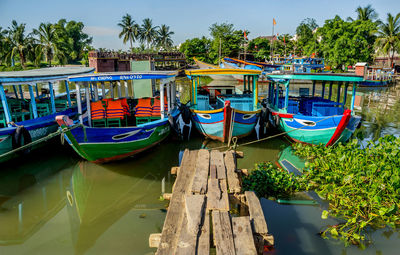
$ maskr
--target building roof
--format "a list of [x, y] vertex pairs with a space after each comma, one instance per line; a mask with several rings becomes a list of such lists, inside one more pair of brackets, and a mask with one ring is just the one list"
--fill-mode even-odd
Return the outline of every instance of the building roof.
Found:
[[37, 83], [41, 82], [63, 80], [67, 80], [68, 76], [89, 73], [93, 72], [95, 68], [75, 66], [69, 67], [53, 67], [37, 69], [27, 70], [22, 71], [0, 72], [0, 84], [18, 84]]

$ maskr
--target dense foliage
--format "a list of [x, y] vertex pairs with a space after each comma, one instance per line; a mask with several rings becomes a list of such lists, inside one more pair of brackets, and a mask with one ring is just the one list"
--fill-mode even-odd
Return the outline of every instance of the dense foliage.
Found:
[[243, 188], [246, 190], [251, 190], [255, 192], [257, 196], [266, 197], [285, 198], [289, 197], [292, 193], [296, 191], [300, 188], [300, 184], [294, 176], [286, 171], [283, 171], [270, 162], [265, 162], [263, 163], [256, 164], [255, 169], [247, 176], [243, 179]]
[[70, 21], [67, 22], [65, 19], [60, 19], [57, 23], [53, 24], [49, 23], [41, 23], [38, 28], [29, 33], [26, 30], [26, 23], [19, 24], [13, 19], [11, 26], [6, 29], [0, 28], [0, 64], [8, 66], [14, 65], [16, 62], [20, 62], [20, 67], [26, 69], [29, 61], [31, 66], [39, 67], [44, 59], [50, 67], [53, 60], [57, 60], [58, 64], [75, 63], [85, 59], [86, 53], [90, 48], [92, 38], [83, 32], [84, 26], [82, 22]]

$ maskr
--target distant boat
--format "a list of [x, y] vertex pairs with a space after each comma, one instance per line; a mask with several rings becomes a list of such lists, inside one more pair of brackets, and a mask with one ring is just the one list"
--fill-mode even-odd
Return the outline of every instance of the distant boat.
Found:
[[[86, 100], [88, 107], [87, 112], [82, 111], [80, 97], [78, 97], [78, 109], [80, 117], [78, 122], [74, 122], [64, 115], [57, 116], [57, 121], [62, 129], [66, 127], [72, 128], [63, 134], [69, 144], [82, 158], [95, 163], [103, 163], [123, 159], [146, 150], [167, 138], [171, 131], [170, 123], [177, 119], [179, 112], [178, 107], [179, 103], [176, 99], [176, 90], [174, 80], [177, 72], [169, 72], [154, 71], [150, 72], [126, 72], [102, 73], [69, 77], [69, 81], [77, 83], [78, 91], [82, 85], [86, 92]], [[125, 88], [125, 95], [129, 94], [126, 80], [142, 80], [144, 79], [153, 79], [160, 80], [160, 96], [156, 96], [154, 90], [151, 97], [135, 98], [121, 97], [121, 87]], [[111, 98], [100, 100], [98, 95], [90, 96], [88, 92], [89, 88], [89, 81], [96, 87], [98, 82], [105, 81], [116, 82], [118, 90], [118, 98], [114, 98], [113, 90], [111, 90]]]
[[[354, 98], [358, 84], [363, 81], [363, 77], [352, 75], [328, 74], [293, 74], [291, 75], [267, 75], [270, 81], [268, 97], [265, 101], [266, 110], [268, 114], [270, 123], [281, 131], [286, 133], [288, 137], [297, 142], [312, 144], [321, 144], [328, 146], [347, 141], [351, 136], [361, 121], [361, 117], [354, 114]], [[313, 88], [311, 94], [308, 88], [299, 88], [299, 96], [293, 96], [289, 95], [290, 80], [309, 80], [313, 82]], [[349, 83], [353, 83], [352, 89], [352, 100], [350, 110], [345, 107], [347, 99], [347, 91]], [[331, 100], [333, 82], [337, 82], [339, 87], [336, 101]], [[316, 81], [321, 81], [323, 89], [320, 97], [315, 95], [315, 91]], [[330, 86], [328, 99], [325, 98], [325, 82], [329, 82]], [[340, 88], [343, 83], [345, 83], [343, 101], [341, 101]], [[279, 88], [283, 84], [283, 89]]]
[[[201, 69], [219, 69], [221, 68], [216, 65], [213, 65], [199, 60], [195, 57], [193, 58], [197, 66]], [[230, 81], [234, 80], [234, 77], [231, 75], [207, 75], [214, 80], [217, 80]]]
[[[57, 131], [58, 126], [55, 120], [55, 116], [61, 114], [74, 118], [78, 112], [76, 105], [73, 101], [67, 80], [68, 76], [93, 72], [95, 68], [77, 67], [54, 67], [50, 68], [46, 68], [12, 72], [0, 72], [0, 95], [1, 99], [0, 110], [0, 162], [6, 161], [17, 156], [23, 156], [39, 146], [39, 144], [28, 147], [15, 153], [10, 153], [14, 150], [43, 138]], [[54, 82], [59, 82], [65, 88], [66, 92], [60, 96], [56, 95], [54, 88]], [[45, 83], [48, 87], [47, 92], [39, 94], [39, 85]], [[22, 85], [29, 90], [29, 99], [25, 98]], [[6, 93], [10, 89], [15, 93]]]
[[[192, 82], [191, 95], [191, 109], [193, 122], [200, 133], [209, 138], [223, 142], [228, 142], [233, 137], [244, 137], [252, 133], [254, 129], [258, 133], [257, 125], [261, 111], [261, 107], [258, 101], [258, 84], [257, 80], [261, 73], [259, 70], [225, 69], [214, 69], [186, 70], [186, 74], [191, 77]], [[245, 89], [243, 94], [235, 94], [235, 85], [230, 86], [211, 86], [201, 87], [205, 92], [200, 91], [200, 76], [216, 76], [222, 76], [243, 75], [245, 80], [250, 80], [247, 88], [247, 82], [244, 82]]]

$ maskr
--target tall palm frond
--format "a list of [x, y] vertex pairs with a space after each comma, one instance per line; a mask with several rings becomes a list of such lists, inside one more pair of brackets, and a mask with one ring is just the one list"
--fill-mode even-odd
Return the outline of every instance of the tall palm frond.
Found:
[[373, 21], [378, 18], [378, 15], [374, 8], [373, 9], [370, 4], [365, 7], [363, 7], [359, 6], [356, 10], [357, 15], [357, 19], [360, 20], [366, 21], [368, 20]]
[[157, 34], [158, 26], [153, 27], [153, 24], [151, 19], [147, 18], [143, 20], [143, 23], [141, 27], [140, 39], [141, 43], [146, 42], [147, 46], [148, 50], [151, 44], [155, 41]]
[[125, 14], [122, 18], [121, 22], [117, 24], [122, 28], [122, 30], [119, 35], [119, 38], [123, 38], [123, 43], [126, 44], [129, 40], [130, 44], [130, 47], [132, 50], [133, 46], [133, 42], [135, 42], [138, 38], [140, 34], [140, 26], [137, 24], [135, 22], [129, 14]]
[[169, 48], [172, 47], [173, 43], [173, 41], [171, 37], [174, 33], [173, 31], [170, 31], [170, 27], [164, 24], [163, 23], [157, 32], [156, 42], [158, 46], [163, 47], [164, 49], [164, 50]]
[[31, 34], [25, 35], [25, 30], [26, 24], [22, 23], [23, 24], [18, 24], [14, 19], [11, 25], [8, 29], [7, 36], [5, 39], [5, 43], [9, 45], [9, 47], [5, 57], [6, 62], [11, 62], [18, 54], [22, 67], [24, 68], [26, 67], [25, 62], [26, 64], [26, 56], [28, 49], [31, 45], [32, 41], [31, 38], [32, 38]]
[[378, 50], [388, 55], [389, 62], [391, 67], [393, 62], [394, 54], [398, 45], [400, 45], [400, 12], [395, 17], [388, 13], [387, 16], [387, 23], [381, 23], [378, 29], [377, 34], [376, 45], [378, 48]]

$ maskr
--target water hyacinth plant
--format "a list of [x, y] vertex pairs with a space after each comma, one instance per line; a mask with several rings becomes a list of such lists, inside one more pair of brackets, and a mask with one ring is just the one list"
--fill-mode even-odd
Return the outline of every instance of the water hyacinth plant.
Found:
[[376, 143], [371, 142], [364, 148], [360, 148], [357, 139], [345, 144], [340, 144], [336, 147], [310, 146], [299, 144], [294, 145], [297, 155], [301, 156], [307, 160], [306, 166], [307, 170], [299, 181], [306, 184], [306, 190], [314, 190], [322, 197], [329, 201], [329, 211], [322, 211], [322, 218], [326, 218], [330, 215], [343, 220], [340, 224], [329, 227], [321, 233], [323, 237], [329, 236], [342, 239], [347, 244], [351, 243], [363, 246], [368, 232], [375, 228], [380, 228], [388, 226], [394, 228], [400, 224], [400, 212], [399, 208], [400, 200], [400, 139], [393, 136], [386, 136], [379, 139]]

